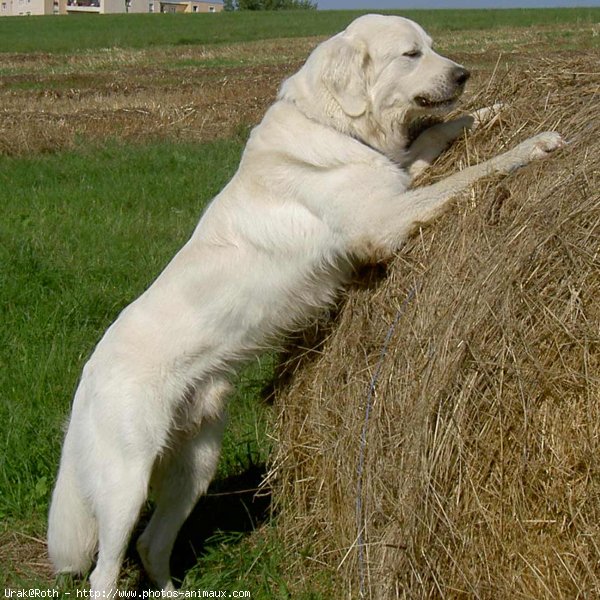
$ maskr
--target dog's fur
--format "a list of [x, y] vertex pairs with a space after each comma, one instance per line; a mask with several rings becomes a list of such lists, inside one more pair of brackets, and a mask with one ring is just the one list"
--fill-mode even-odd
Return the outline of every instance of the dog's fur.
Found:
[[141, 298], [127, 307], [103, 337], [84, 369], [75, 397], [50, 511], [48, 538], [50, 556], [57, 572], [86, 572], [98, 547], [97, 564], [90, 578], [93, 591], [115, 590], [126, 545], [150, 485], [155, 490], [156, 510], [137, 545], [148, 575], [164, 590], [174, 590], [169, 571], [169, 558], [177, 532], [213, 476], [219, 455], [225, 405], [231, 371], [270, 345], [277, 336], [301, 327], [333, 301], [357, 262], [389, 256], [402, 244], [413, 228], [439, 214], [452, 196], [486, 174], [509, 171], [562, 145], [559, 134], [542, 133], [506, 153], [428, 187], [410, 190], [412, 176], [428, 166], [454, 138], [491, 111], [429, 127], [409, 146], [408, 127], [419, 116], [447, 112], [462, 92], [468, 71], [432, 50], [430, 38], [418, 25], [400, 17], [371, 15], [358, 18], [343, 32], [318, 46], [299, 72], [284, 82], [277, 100], [251, 134], [236, 175], [207, 208], [191, 238]]

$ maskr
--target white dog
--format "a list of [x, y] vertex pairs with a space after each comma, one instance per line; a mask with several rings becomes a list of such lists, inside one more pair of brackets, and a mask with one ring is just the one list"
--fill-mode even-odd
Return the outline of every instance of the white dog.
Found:
[[94, 592], [115, 590], [126, 545], [151, 485], [156, 495], [156, 509], [137, 546], [148, 575], [164, 590], [174, 590], [169, 571], [169, 558], [177, 532], [213, 476], [219, 455], [225, 406], [232, 371], [268, 346], [277, 336], [302, 327], [333, 301], [357, 262], [389, 256], [402, 244], [413, 228], [439, 214], [452, 196], [486, 174], [506, 173], [563, 145], [558, 133], [544, 133], [487, 162], [466, 169], [431, 186], [409, 190], [412, 177], [431, 163], [456, 136], [487, 112], [430, 127], [408, 146], [408, 127], [416, 117], [447, 112], [462, 93], [469, 71], [432, 50], [430, 37], [416, 24], [400, 17], [371, 15], [358, 18], [343, 32], [318, 46], [298, 73], [288, 79], [260, 125], [253, 130], [235, 176], [207, 208], [191, 238], [141, 298], [127, 307], [103, 337], [84, 369], [75, 397], [50, 510], [48, 540], [50, 557], [57, 572], [86, 572], [98, 549], [97, 564], [89, 579]]

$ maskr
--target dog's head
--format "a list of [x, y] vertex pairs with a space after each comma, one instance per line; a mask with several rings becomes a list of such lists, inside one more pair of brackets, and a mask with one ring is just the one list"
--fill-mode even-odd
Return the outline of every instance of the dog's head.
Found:
[[365, 142], [375, 145], [373, 137], [389, 136], [419, 116], [449, 112], [463, 91], [470, 74], [464, 67], [436, 53], [432, 48], [432, 40], [419, 25], [405, 18], [394, 16], [366, 15], [355, 20], [341, 33], [326, 41], [316, 48], [298, 74], [288, 80], [282, 89], [281, 98], [290, 94], [296, 102], [306, 99], [306, 109], [312, 116], [328, 120], [335, 127], [363, 138]]

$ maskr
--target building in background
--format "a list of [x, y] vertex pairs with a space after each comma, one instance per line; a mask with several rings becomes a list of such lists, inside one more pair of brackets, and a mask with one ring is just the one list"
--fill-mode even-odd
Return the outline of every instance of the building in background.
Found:
[[204, 0], [155, 0], [154, 5], [156, 12], [167, 13], [210, 13], [221, 12], [224, 7], [223, 3], [208, 2]]
[[133, 13], [212, 13], [221, 12], [224, 7], [223, 2], [210, 2], [206, 0], [0, 0], [0, 16], [51, 15], [79, 14], [83, 13], [100, 14]]
[[37, 15], [54, 14], [54, 0], [0, 0], [0, 16]]

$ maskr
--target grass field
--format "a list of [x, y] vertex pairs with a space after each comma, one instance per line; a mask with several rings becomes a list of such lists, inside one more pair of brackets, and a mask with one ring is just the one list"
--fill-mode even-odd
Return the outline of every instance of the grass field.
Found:
[[[102, 48], [144, 48], [162, 46], [201, 44], [227, 44], [247, 41], [327, 35], [331, 35], [344, 28], [351, 20], [368, 11], [304, 11], [292, 12], [282, 11], [267, 14], [254, 12], [240, 13], [221, 13], [213, 15], [195, 15], [190, 19], [188, 15], [103, 15], [100, 19], [87, 15], [70, 16], [66, 18], [20, 17], [0, 21], [0, 52], [58, 52], [63, 53]], [[442, 12], [433, 10], [381, 11], [386, 14], [400, 14], [419, 21], [423, 26], [434, 31], [442, 29], [455, 31], [504, 27], [520, 27], [588, 24], [598, 21], [599, 9], [585, 8], [551, 10], [446, 10]]]
[[[0, 20], [0, 279], [2, 327], [0, 335], [0, 581], [7, 586], [47, 586], [51, 581], [44, 548], [46, 510], [59, 458], [62, 430], [80, 370], [100, 336], [121, 309], [147, 286], [191, 232], [203, 207], [235, 171], [249, 127], [258, 122], [282, 79], [293, 72], [321, 38], [340, 29], [359, 12], [310, 12], [292, 14], [234, 14], [206, 16], [131, 15], [94, 18], [16, 18]], [[276, 518], [268, 518], [268, 497], [253, 499], [269, 453], [269, 425], [273, 410], [263, 398], [274, 373], [274, 358], [269, 356], [242, 374], [231, 407], [231, 421], [216, 485], [185, 529], [176, 551], [174, 570], [187, 589], [249, 589], [253, 598], [331, 598], [333, 585], [328, 575], [298, 589], [294, 561], [277, 542]], [[436, 34], [437, 47], [475, 70], [472, 90], [515, 65], [522, 69], [530, 56], [558, 61], [565, 52], [597, 53], [600, 45], [600, 8], [544, 11], [422, 11], [409, 14]], [[127, 565], [126, 581], [133, 587], [144, 585], [133, 553]]]

